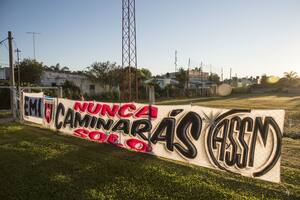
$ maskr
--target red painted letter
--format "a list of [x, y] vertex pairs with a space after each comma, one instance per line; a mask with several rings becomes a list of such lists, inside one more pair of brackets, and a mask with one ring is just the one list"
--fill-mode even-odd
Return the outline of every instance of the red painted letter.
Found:
[[132, 112], [126, 113], [125, 112], [126, 110], [131, 111], [132, 111], [136, 110], [136, 106], [133, 104], [125, 104], [121, 106], [118, 113], [120, 117], [125, 118], [131, 117], [133, 114]]
[[91, 131], [89, 134], [89, 138], [92, 140], [102, 142], [104, 142], [106, 138], [106, 134], [102, 132], [96, 131]]
[[119, 139], [118, 135], [114, 134], [110, 134], [107, 140], [108, 143], [119, 146], [124, 146], [121, 144], [117, 142], [119, 142], [118, 139]]
[[86, 138], [89, 132], [88, 130], [84, 129], [78, 129], [74, 130], [74, 133], [73, 134], [80, 137], [85, 138]]
[[103, 104], [102, 106], [101, 115], [104, 116], [107, 114], [112, 117], [114, 117], [117, 112], [119, 108], [119, 105], [113, 105], [112, 110], [111, 107], [107, 104]]
[[88, 112], [92, 114], [98, 114], [100, 112], [102, 105], [98, 103], [94, 106], [94, 103], [89, 103], [88, 108]]
[[126, 142], [127, 145], [133, 150], [141, 152], [149, 152], [150, 149], [146, 143], [137, 139], [131, 138], [133, 139], [128, 139]]
[[146, 106], [142, 107], [136, 114], [135, 117], [139, 118], [143, 117], [146, 118], [148, 117], [153, 118], [157, 118], [158, 108], [154, 106]]
[[74, 106], [74, 110], [76, 111], [80, 110], [81, 112], [85, 112], [88, 106], [88, 103], [83, 103], [83, 104], [80, 102], [75, 102]]

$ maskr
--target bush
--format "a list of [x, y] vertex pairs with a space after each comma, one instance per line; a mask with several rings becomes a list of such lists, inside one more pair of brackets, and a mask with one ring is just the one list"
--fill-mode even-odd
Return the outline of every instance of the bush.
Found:
[[246, 87], [237, 87], [233, 88], [232, 93], [235, 94], [244, 94], [249, 93], [250, 89], [247, 85]]
[[4, 110], [3, 109], [5, 110], [10, 109], [10, 89], [6, 88], [1, 88], [0, 91], [0, 100], [1, 98], [0, 110]]
[[75, 100], [77, 100], [81, 98], [81, 93], [80, 88], [73, 83], [73, 82], [66, 80], [62, 86], [63, 88], [63, 93], [64, 97]]
[[44, 92], [44, 94], [51, 97], [58, 97], [58, 91], [55, 89], [46, 89], [42, 91]]
[[118, 92], [114, 91], [110, 91], [108, 92], [104, 92], [100, 95], [92, 95], [90, 96], [86, 95], [85, 98], [87, 100], [105, 102], [103, 101], [110, 102], [118, 102], [119, 100], [119, 96]]

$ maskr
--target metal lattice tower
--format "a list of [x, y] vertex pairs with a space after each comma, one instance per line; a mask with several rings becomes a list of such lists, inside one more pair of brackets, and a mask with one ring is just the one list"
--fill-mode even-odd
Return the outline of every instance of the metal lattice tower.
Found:
[[[122, 0], [122, 67], [124, 68], [128, 67], [128, 91], [129, 99], [130, 101], [132, 97], [131, 94], [132, 84], [131, 67], [135, 67], [137, 70], [137, 59], [136, 38], [136, 30], [135, 9], [135, 0]], [[136, 101], [138, 98], [138, 86], [137, 75], [135, 72], [136, 86]]]

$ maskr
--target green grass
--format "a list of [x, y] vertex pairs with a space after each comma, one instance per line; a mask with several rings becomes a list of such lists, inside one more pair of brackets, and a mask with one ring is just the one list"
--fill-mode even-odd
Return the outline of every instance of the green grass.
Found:
[[[278, 184], [248, 178], [230, 173], [213, 170], [155, 157], [150, 155], [133, 152], [106, 144], [101, 144], [63, 135], [45, 129], [13, 123], [13, 124], [0, 125], [0, 199], [135, 199], [268, 199], [300, 199], [300, 141], [285, 137], [283, 141], [281, 175], [282, 183]], [[286, 109], [287, 117], [300, 122], [300, 96], [275, 94], [263, 95], [249, 95], [222, 97], [184, 99], [158, 102], [161, 104], [190, 104], [212, 107], [231, 108], [280, 109]], [[290, 128], [286, 124], [285, 133], [300, 132], [300, 123]]]
[[13, 123], [15, 124], [0, 125], [0, 199], [79, 199], [223, 199], [227, 198], [232, 199], [300, 199], [300, 141], [284, 137], [282, 159], [282, 184], [276, 184], [244, 177], [230, 173], [193, 166], [161, 159], [150, 155], [133, 152], [106, 144], [100, 144], [73, 137], [63, 135], [44, 129]]
[[0, 119], [5, 118], [11, 118], [12, 117], [12, 113], [9, 111], [1, 111], [0, 114]]

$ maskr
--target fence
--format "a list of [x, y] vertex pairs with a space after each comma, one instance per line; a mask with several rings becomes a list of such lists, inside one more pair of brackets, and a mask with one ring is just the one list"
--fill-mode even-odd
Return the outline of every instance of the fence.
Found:
[[299, 138], [300, 140], [300, 121], [299, 119], [287, 118], [285, 121], [284, 131], [284, 135], [292, 138], [297, 139]]
[[14, 120], [18, 119], [22, 122], [22, 109], [21, 111], [22, 105], [22, 96], [23, 92], [35, 92], [39, 91], [40, 92], [45, 92], [47, 95], [47, 91], [52, 96], [62, 97], [62, 88], [60, 87], [25, 87], [5, 86], [0, 86], [0, 97], [1, 101], [0, 108], [0, 118], [13, 118]]

